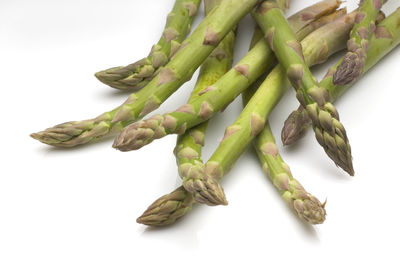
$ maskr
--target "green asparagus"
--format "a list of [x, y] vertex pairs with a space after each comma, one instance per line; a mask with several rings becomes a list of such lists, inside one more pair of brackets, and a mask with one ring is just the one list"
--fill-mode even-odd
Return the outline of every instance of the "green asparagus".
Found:
[[151, 226], [161, 226], [168, 225], [173, 223], [180, 218], [190, 211], [194, 202], [192, 195], [189, 193], [181, 186], [176, 189], [172, 192], [168, 194], [161, 197], [151, 204], [146, 210], [136, 221], [139, 223]]
[[296, 37], [275, 1], [263, 1], [252, 13], [265, 35], [270, 47], [274, 52], [282, 66], [286, 71], [289, 79], [297, 92], [297, 97], [300, 103], [305, 107], [313, 122], [313, 125], [317, 140], [324, 149], [328, 156], [340, 167], [350, 175], [354, 175], [350, 145], [344, 127], [340, 122], [337, 110], [329, 101], [329, 94], [325, 89], [319, 86], [317, 81], [305, 63], [302, 51], [301, 44], [297, 41]]
[[[307, 192], [299, 182], [293, 178], [289, 167], [282, 159], [278, 152], [277, 146], [269, 125], [268, 120], [264, 128], [254, 141], [253, 145], [263, 169], [266, 174], [271, 180], [274, 186], [279, 190], [281, 195], [284, 199], [300, 218], [305, 221], [312, 224], [319, 224], [324, 222], [326, 214], [325, 207], [324, 209], [325, 204], [321, 204], [319, 200]], [[245, 106], [263, 82], [262, 78], [259, 78], [256, 82], [251, 85], [247, 90], [242, 93], [243, 105]], [[262, 33], [260, 29], [257, 29], [253, 37], [251, 44], [252, 47], [256, 37], [258, 39], [258, 32]], [[344, 13], [346, 13], [346, 9], [343, 9]]]
[[[207, 121], [188, 130], [183, 135], [178, 135], [177, 142], [174, 152], [177, 160], [179, 174], [183, 180], [183, 184], [185, 184], [185, 180], [203, 170], [203, 162], [201, 158], [201, 149], [204, 143], [204, 138], [208, 123]], [[205, 88], [213, 84], [228, 71], [231, 67], [233, 59], [233, 53], [235, 38], [235, 32], [231, 31], [224, 39], [215, 50], [212, 55], [208, 57], [201, 67], [198, 80], [189, 100], [189, 102], [193, 101], [197, 98], [199, 93]], [[205, 1], [206, 11], [209, 11], [221, 1], [219, 0]], [[223, 190], [218, 188], [218, 184], [213, 190], [218, 192]]]
[[354, 27], [350, 35], [350, 39], [347, 44], [348, 51], [339, 64], [334, 75], [334, 83], [340, 85], [344, 85], [352, 83], [360, 77], [363, 71], [367, 55], [369, 40], [375, 29], [375, 21], [383, 4], [387, 0], [360, 0], [359, 12], [356, 19], [357, 22]]
[[[181, 186], [169, 194], [163, 196], [156, 200], [137, 220], [137, 222], [151, 226], [162, 226], [171, 224], [189, 212], [194, 202], [192, 195]], [[177, 144], [174, 151], [178, 162], [180, 175], [184, 178], [182, 171], [187, 170], [197, 170], [202, 171], [203, 162], [201, 159], [201, 147], [203, 146], [205, 133], [207, 126], [207, 121], [197, 126], [186, 131], [185, 134], [178, 136]], [[203, 64], [200, 73], [196, 86], [191, 95], [191, 98], [195, 98], [200, 90], [213, 83], [206, 77], [211, 77], [213, 80], [218, 77], [222, 70], [226, 70], [226, 64], [222, 64], [209, 57]], [[215, 4], [218, 0], [210, 0], [205, 2], [206, 11], [208, 6]], [[258, 30], [259, 35], [256, 37], [258, 42], [262, 37], [262, 33]], [[225, 42], [229, 42], [224, 40], [220, 46]]]
[[[94, 140], [119, 132], [126, 126], [150, 113], [156, 109], [186, 81], [190, 79], [194, 72], [201, 64], [212, 52], [229, 31], [233, 29], [240, 19], [248, 13], [254, 6], [258, 0], [223, 0], [201, 23], [190, 36], [184, 41], [171, 60], [152, 80], [149, 84], [137, 93], [131, 94], [127, 100], [120, 106], [93, 119], [78, 121], [64, 123], [37, 133], [31, 134], [31, 137], [47, 144], [60, 147], [71, 147], [87, 143]], [[184, 128], [182, 128], [180, 133], [184, 133]]]
[[[249, 101], [235, 122], [230, 126], [226, 128], [225, 136], [216, 150], [206, 164], [205, 169], [205, 175], [196, 179], [202, 181], [206, 185], [211, 182], [215, 183], [219, 180], [231, 169], [235, 162], [242, 154], [254, 138], [264, 129], [265, 123], [270, 113], [290, 86], [284, 67], [278, 64], [270, 73]], [[306, 64], [310, 66], [325, 61], [332, 54], [344, 48], [347, 36], [353, 25], [356, 13], [354, 12], [320, 28], [312, 33], [303, 40], [301, 44], [302, 45]], [[200, 189], [194, 195], [195, 201], [209, 205], [218, 205], [223, 204], [218, 200], [225, 200], [225, 196], [219, 196], [219, 199], [212, 198], [208, 198], [204, 201], [204, 197], [215, 196], [209, 189]]]
[[[167, 113], [163, 115], [155, 115], [149, 119], [137, 122], [124, 129], [116, 139], [113, 146], [122, 151], [136, 150], [150, 143], [155, 139], [158, 139], [170, 134], [178, 134], [182, 133], [187, 129], [206, 121], [216, 113], [228, 105], [232, 101], [244, 90], [267, 70], [275, 61], [273, 54], [265, 40], [260, 40], [247, 54], [239, 63], [214, 84], [205, 88], [198, 94], [198, 98], [184, 105], [173, 112]], [[303, 35], [306, 26], [324, 15], [332, 13], [340, 5], [340, 1], [332, 0], [320, 2], [303, 10], [291, 17], [290, 22], [295, 31], [303, 30]], [[312, 26], [307, 28], [312, 31]]]
[[[371, 38], [369, 47], [367, 54], [365, 67], [363, 73], [367, 72], [371, 68], [380, 60], [396, 47], [400, 42], [400, 22], [400, 9], [397, 9], [395, 12], [378, 24], [374, 34]], [[301, 106], [299, 109], [291, 113], [286, 121], [282, 130], [282, 140], [285, 145], [289, 145], [295, 143], [305, 135], [307, 128], [312, 124], [307, 114]], [[350, 88], [352, 84], [344, 85], [338, 85], [333, 82], [333, 75], [336, 71], [338, 64], [335, 67], [331, 68], [326, 77], [321, 82], [321, 86], [327, 89], [333, 102], [336, 100], [345, 92]]]
[[326, 216], [325, 203], [322, 204], [318, 199], [306, 191], [302, 185], [295, 179], [294, 179], [289, 167], [283, 160], [279, 154], [277, 146], [268, 122], [267, 122], [265, 127], [257, 137], [254, 144], [258, 157], [263, 164], [263, 169], [266, 174], [271, 180], [280, 193], [283, 198], [295, 212], [298, 216], [298, 217], [311, 224], [320, 224], [324, 222]]
[[102, 71], [96, 73], [95, 76], [102, 82], [112, 87], [123, 90], [139, 90], [149, 83], [157, 71], [168, 62], [171, 55], [178, 49], [182, 42], [190, 31], [190, 27], [197, 12], [201, 0], [176, 0], [173, 9], [168, 15], [165, 27], [161, 37], [157, 44], [153, 46], [150, 53], [147, 57], [126, 66], [115, 67]]

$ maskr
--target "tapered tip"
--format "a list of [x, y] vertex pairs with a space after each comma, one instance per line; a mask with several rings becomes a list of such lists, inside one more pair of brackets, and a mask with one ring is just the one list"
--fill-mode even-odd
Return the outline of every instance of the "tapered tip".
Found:
[[[326, 215], [325, 204], [321, 204], [316, 198], [312, 196], [311, 198], [303, 201], [302, 205], [301, 212], [298, 211], [300, 217], [302, 218], [309, 223], [314, 225], [318, 224], [322, 224], [326, 219]], [[294, 205], [297, 206], [297, 204]], [[299, 209], [299, 207], [296, 208]]]
[[285, 119], [284, 125], [281, 132], [281, 139], [284, 145], [290, 145], [295, 143], [299, 140], [305, 136], [307, 128], [311, 123], [311, 121], [308, 116], [306, 111], [303, 109], [299, 109], [297, 110], [292, 112], [286, 120]]
[[171, 224], [175, 222], [180, 218], [190, 211], [194, 202], [191, 194], [189, 193], [181, 186], [172, 192], [168, 194], [161, 197], [151, 204], [141, 216], [137, 218], [136, 222], [142, 224], [150, 226], [163, 226]]
[[196, 178], [189, 179], [185, 178], [183, 184], [185, 188], [188, 192], [192, 193], [195, 201], [199, 203], [211, 206], [224, 205], [229, 205], [227, 200], [223, 189], [220, 185], [215, 179], [208, 176], [203, 175]]
[[124, 78], [126, 76], [130, 74], [132, 72], [128, 72], [122, 67], [114, 67], [106, 70], [103, 70], [95, 73], [95, 77], [102, 82], [106, 84], [114, 82]]
[[125, 152], [139, 149], [145, 145], [151, 142], [154, 135], [154, 131], [152, 129], [142, 126], [141, 122], [137, 122], [123, 129], [123, 130], [115, 139], [112, 147], [118, 150]]
[[352, 163], [350, 166], [348, 165], [341, 168], [351, 176], [354, 176], [355, 174], [355, 172], [353, 168]]
[[38, 141], [47, 145], [56, 146], [62, 147], [62, 143], [70, 139], [68, 135], [64, 135], [59, 133], [54, 133], [49, 131], [45, 131], [47, 130], [39, 132], [30, 134], [30, 137]]
[[347, 85], [353, 83], [361, 76], [365, 63], [365, 57], [363, 49], [359, 49], [355, 52], [348, 52], [344, 57], [333, 76], [333, 83], [337, 85]]
[[38, 133], [32, 133], [31, 132], [30, 137], [36, 140], [39, 140], [40, 142], [40, 134]]

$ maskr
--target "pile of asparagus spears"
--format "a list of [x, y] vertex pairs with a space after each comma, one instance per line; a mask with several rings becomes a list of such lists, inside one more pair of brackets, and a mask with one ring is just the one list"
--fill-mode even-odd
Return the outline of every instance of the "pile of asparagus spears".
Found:
[[[311, 224], [322, 224], [326, 218], [325, 204], [306, 191], [293, 176], [289, 168], [280, 155], [268, 122], [268, 118], [272, 110], [291, 86], [295, 89], [300, 106], [285, 122], [281, 137], [284, 145], [290, 145], [302, 138], [310, 125], [313, 129], [317, 140], [329, 158], [350, 175], [354, 175], [349, 139], [333, 103], [366, 72], [400, 43], [400, 8], [386, 17], [380, 10], [386, 0], [361, 0], [358, 9], [348, 13], [339, 0], [324, 0], [305, 8], [287, 19], [283, 13], [289, 6], [289, 0], [204, 0], [206, 16], [196, 29], [187, 37], [201, 0], [176, 0], [173, 9], [168, 15], [166, 25], [159, 42], [153, 46], [149, 55], [145, 58], [127, 66], [112, 68], [96, 73], [96, 77], [102, 82], [114, 88], [133, 92], [123, 104], [92, 119], [64, 123], [30, 135], [35, 139], [49, 145], [60, 147], [71, 147], [85, 144], [118, 133], [112, 147], [122, 151], [136, 150], [169, 134], [179, 134], [174, 152], [182, 182], [182, 186], [156, 200], [136, 221], [151, 226], [161, 226], [171, 224], [189, 212], [195, 203], [210, 205], [227, 205], [225, 194], [219, 182], [249, 145], [253, 145], [263, 169], [283, 198], [301, 219]], [[218, 147], [207, 162], [203, 162], [201, 154], [208, 122], [215, 114], [223, 110], [241, 94], [244, 107], [234, 123], [226, 128], [225, 134]], [[249, 52], [232, 68], [233, 54], [238, 22], [249, 12], [259, 26], [255, 29]], [[199, 78], [188, 101], [174, 111], [142, 119], [156, 109], [188, 80], [200, 66]], [[311, 73], [309, 67], [324, 62], [333, 54], [347, 48], [345, 56], [327, 72], [326, 76], [319, 82]]]

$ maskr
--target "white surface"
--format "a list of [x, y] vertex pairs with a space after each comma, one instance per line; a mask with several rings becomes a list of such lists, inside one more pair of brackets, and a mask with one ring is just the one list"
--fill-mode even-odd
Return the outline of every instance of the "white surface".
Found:
[[[152, 201], [175, 188], [179, 182], [172, 150], [176, 141], [173, 136], [155, 142], [139, 151], [121, 154], [110, 147], [111, 140], [76, 149], [62, 150], [51, 148], [35, 141], [28, 136], [32, 132], [69, 120], [90, 118], [121, 103], [127, 95], [103, 85], [94, 78], [93, 73], [107, 67], [131, 63], [147, 54], [151, 45], [156, 42], [163, 27], [164, 19], [174, 0], [46, 1], [2, 0], [0, 4], [0, 35], [1, 113], [3, 122], [1, 127], [0, 230], [0, 267], [76, 267], [197, 267], [235, 266], [258, 267], [394, 267], [397, 262], [398, 242], [400, 238], [398, 204], [399, 175], [398, 100], [400, 50], [396, 49], [359, 82], [337, 104], [352, 145], [356, 175], [353, 179], [335, 167], [318, 146], [311, 132], [296, 146], [281, 150], [283, 156], [305, 188], [322, 200], [328, 198], [326, 222], [322, 226], [310, 227], [300, 223], [287, 207], [263, 174], [251, 149], [243, 155], [229, 175], [224, 178], [223, 185], [230, 203], [228, 207], [208, 207], [196, 206], [190, 214], [173, 226], [160, 229], [149, 229], [134, 222]], [[233, 121], [240, 111], [240, 102], [236, 102], [212, 122], [204, 154], [205, 160], [210, 156], [221, 138], [225, 127]], [[298, 105], [291, 91], [271, 116], [272, 127], [278, 138], [283, 119]], [[252, 20], [247, 16], [240, 26], [236, 61], [245, 54], [252, 31]], [[167, 111], [185, 102], [195, 81], [187, 83], [163, 105], [160, 111]], [[293, 1], [291, 13], [316, 1], [311, 0]], [[337, 57], [315, 71], [320, 79], [327, 68], [336, 61]], [[398, 7], [398, 1], [392, 0], [384, 7], [387, 14]], [[355, 8], [357, 0], [348, 0], [348, 7]]]

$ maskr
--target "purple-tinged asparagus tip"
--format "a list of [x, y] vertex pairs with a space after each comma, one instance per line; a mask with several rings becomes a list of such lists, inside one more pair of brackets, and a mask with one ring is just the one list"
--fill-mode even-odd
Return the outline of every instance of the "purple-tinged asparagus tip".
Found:
[[305, 136], [307, 128], [311, 123], [311, 121], [307, 113], [304, 109], [300, 108], [297, 110], [292, 112], [286, 120], [285, 119], [284, 125], [281, 132], [281, 139], [284, 145], [290, 145], [295, 143], [299, 140]]

